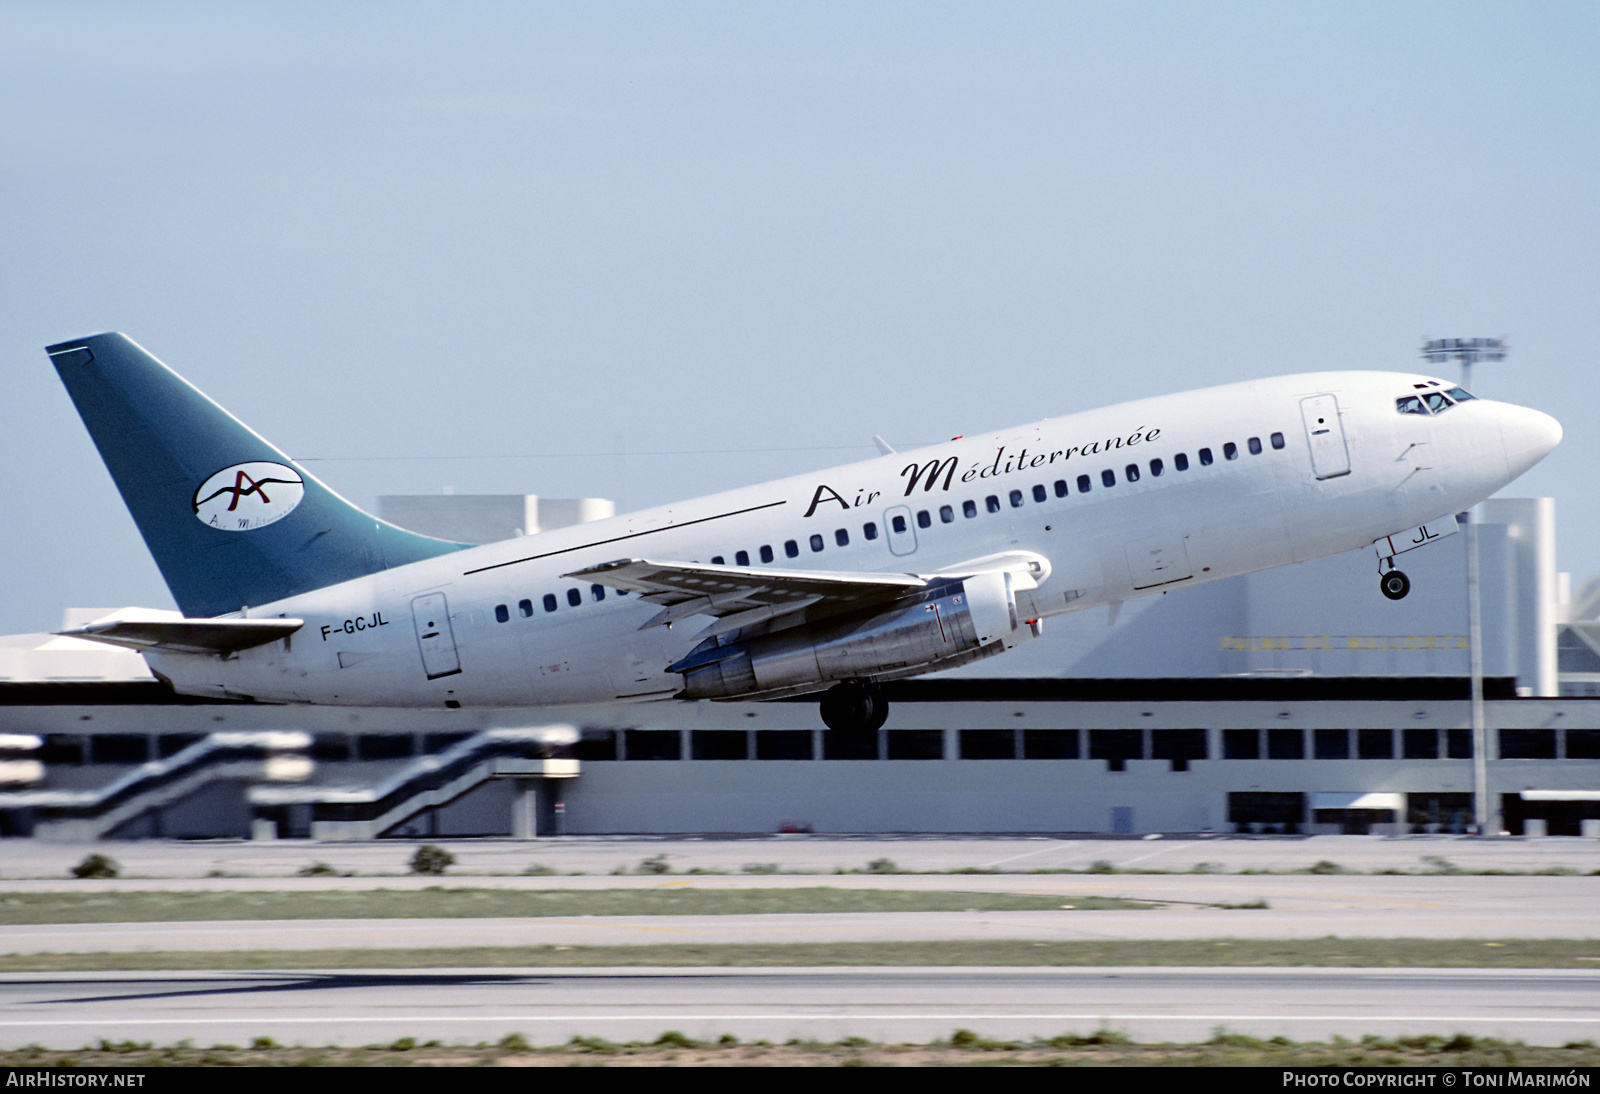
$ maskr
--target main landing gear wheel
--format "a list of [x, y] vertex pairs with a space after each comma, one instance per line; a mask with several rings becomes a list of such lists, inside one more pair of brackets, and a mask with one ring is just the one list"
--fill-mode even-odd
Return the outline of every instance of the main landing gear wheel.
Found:
[[1410, 587], [1410, 580], [1402, 571], [1392, 570], [1380, 576], [1380, 588], [1384, 596], [1391, 600], [1397, 601], [1402, 599], [1408, 594]]
[[888, 704], [877, 685], [859, 681], [845, 681], [825, 692], [820, 703], [820, 712], [823, 721], [830, 730], [853, 733], [872, 732], [882, 727], [888, 716]]

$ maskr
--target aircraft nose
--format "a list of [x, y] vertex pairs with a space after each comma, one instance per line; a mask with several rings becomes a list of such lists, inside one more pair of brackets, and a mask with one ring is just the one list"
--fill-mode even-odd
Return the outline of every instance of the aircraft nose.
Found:
[[1549, 415], [1526, 407], [1502, 404], [1498, 416], [1503, 447], [1512, 477], [1518, 476], [1536, 464], [1552, 451], [1562, 439], [1563, 431], [1558, 421]]

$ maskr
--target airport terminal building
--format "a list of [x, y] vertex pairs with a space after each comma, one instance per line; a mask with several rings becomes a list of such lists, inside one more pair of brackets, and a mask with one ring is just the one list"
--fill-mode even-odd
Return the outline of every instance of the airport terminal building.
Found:
[[[889, 684], [890, 718], [876, 734], [842, 736], [823, 729], [814, 699], [760, 703], [656, 702], [581, 709], [507, 711], [346, 709], [200, 700], [173, 695], [133, 652], [44, 634], [0, 638], [0, 835], [54, 839], [227, 837], [343, 839], [624, 833], [889, 832], [961, 833], [1462, 832], [1474, 822], [1480, 766], [1491, 833], [1600, 836], [1600, 579], [1574, 594], [1555, 564], [1551, 499], [1493, 499], [1479, 508], [1485, 735], [1475, 744], [1470, 688], [1465, 535], [1451, 536], [1406, 556], [1413, 592], [1400, 602], [1379, 595], [1374, 552], [1360, 551], [1131, 602], [1114, 615], [1102, 609], [1050, 619], [1045, 634], [1014, 651], [950, 673]], [[384, 515], [421, 531], [483, 541], [611, 514], [601, 499], [558, 502], [520, 497], [384, 499]], [[68, 626], [105, 613], [69, 613]]]

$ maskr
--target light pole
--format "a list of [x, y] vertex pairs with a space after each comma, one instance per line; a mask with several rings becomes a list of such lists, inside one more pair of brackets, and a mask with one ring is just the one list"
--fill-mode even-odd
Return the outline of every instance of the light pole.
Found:
[[[1474, 782], [1474, 822], [1479, 836], [1488, 833], [1490, 816], [1487, 773], [1487, 735], [1484, 703], [1479, 551], [1477, 523], [1470, 509], [1467, 514], [1467, 538], [1470, 682], [1472, 739]], [[1472, 366], [1480, 361], [1502, 361], [1510, 348], [1504, 338], [1475, 338], [1471, 339], [1437, 339], [1424, 342], [1421, 356], [1430, 363], [1441, 364], [1453, 359], [1461, 363], [1462, 387], [1471, 392]]]

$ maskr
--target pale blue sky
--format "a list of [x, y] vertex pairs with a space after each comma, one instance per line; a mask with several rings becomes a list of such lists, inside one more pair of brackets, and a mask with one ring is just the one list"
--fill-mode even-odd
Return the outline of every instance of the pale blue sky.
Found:
[[1561, 566], [1580, 580], [1600, 567], [1600, 509], [1586, 468], [1600, 464], [1600, 428], [1589, 402], [1599, 377], [1600, 6], [1589, 3], [754, 4], [0, 4], [0, 399], [1, 633], [54, 628], [65, 605], [171, 605], [163, 584], [41, 349], [47, 342], [112, 328], [125, 331], [358, 504], [384, 493], [455, 491], [617, 496], [630, 509], [870, 455], [874, 431], [903, 446], [1145, 395], [1277, 373], [1328, 368], [1413, 368], [1422, 337], [1509, 335], [1512, 360], [1480, 370], [1479, 390], [1556, 413], [1567, 430], [1563, 448], [1508, 492], [1557, 497]]

